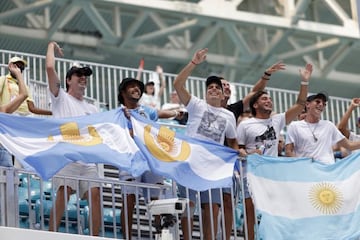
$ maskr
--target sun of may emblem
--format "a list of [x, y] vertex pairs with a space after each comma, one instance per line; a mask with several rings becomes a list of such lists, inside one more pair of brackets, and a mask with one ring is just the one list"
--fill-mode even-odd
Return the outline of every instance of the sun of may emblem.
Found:
[[75, 122], [71, 122], [63, 124], [59, 127], [61, 134], [62, 135], [55, 136], [51, 136], [53, 135], [48, 136], [48, 141], [52, 141], [65, 142], [72, 144], [74, 144], [84, 146], [92, 146], [100, 144], [104, 141], [103, 140], [99, 134], [94, 126], [87, 126], [87, 133], [83, 134], [81, 134], [80, 130], [77, 123]]
[[175, 132], [167, 128], [168, 127], [161, 126], [157, 133], [152, 131], [152, 127], [148, 124], [144, 129], [144, 140], [146, 145], [151, 153], [158, 159], [162, 161], [170, 162], [175, 161], [185, 161], [189, 156], [191, 152], [190, 146], [187, 142], [175, 139]]
[[343, 204], [343, 198], [342, 194], [335, 185], [327, 182], [321, 182], [323, 183], [314, 184], [316, 185], [312, 186], [309, 192], [309, 198], [311, 203], [313, 207], [319, 211], [324, 214], [330, 215], [331, 214], [335, 214], [339, 211]]

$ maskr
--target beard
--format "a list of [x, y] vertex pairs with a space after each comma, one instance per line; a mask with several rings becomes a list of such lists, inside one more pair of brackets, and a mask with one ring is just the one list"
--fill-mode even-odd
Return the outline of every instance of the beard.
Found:
[[10, 73], [11, 77], [15, 79], [16, 79], [16, 77], [11, 71]]
[[271, 114], [272, 113], [272, 109], [267, 109], [261, 108], [263, 109], [259, 109], [260, 112], [266, 114]]

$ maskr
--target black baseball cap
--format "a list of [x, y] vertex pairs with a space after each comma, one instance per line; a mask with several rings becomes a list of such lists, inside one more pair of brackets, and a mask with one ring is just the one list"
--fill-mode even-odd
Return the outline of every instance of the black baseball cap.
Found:
[[322, 93], [316, 93], [318, 94], [311, 95], [307, 97], [307, 102], [310, 102], [316, 99], [321, 99], [325, 102], [327, 102], [328, 98], [326, 94]]
[[141, 93], [141, 97], [144, 91], [145, 85], [144, 87], [144, 83], [136, 79], [132, 78], [126, 78], [122, 80], [123, 81], [119, 84], [118, 91], [118, 100], [120, 104], [123, 104], [124, 101], [122, 96], [121, 93], [126, 87], [129, 83], [134, 82], [139, 86]]
[[206, 81], [206, 86], [207, 88], [210, 84], [214, 83], [220, 86], [223, 91], [223, 89], [221, 79], [220, 77], [216, 76], [209, 76]]
[[82, 66], [78, 64], [74, 64], [68, 71], [66, 75], [66, 79], [70, 79], [73, 74], [80, 74], [85, 76], [89, 76], [92, 75], [92, 71], [89, 67], [85, 66]]

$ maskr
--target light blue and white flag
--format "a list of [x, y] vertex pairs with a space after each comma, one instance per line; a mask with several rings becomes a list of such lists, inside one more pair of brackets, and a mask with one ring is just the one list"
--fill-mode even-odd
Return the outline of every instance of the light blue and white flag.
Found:
[[212, 141], [207, 141], [191, 138], [176, 132], [166, 127], [148, 120], [136, 113], [132, 113], [132, 122], [134, 133], [134, 139], [137, 145], [146, 156], [149, 165], [152, 171], [156, 174], [171, 178], [178, 183], [186, 187], [196, 190], [201, 191], [212, 188], [227, 187], [232, 186], [232, 179], [235, 161], [237, 160], [238, 152], [230, 148], [224, 146]]
[[87, 163], [101, 163], [113, 165], [131, 173], [132, 175], [137, 176], [149, 169], [146, 161], [133, 140], [130, 135], [127, 126], [127, 121], [124, 115], [123, 110], [119, 108], [111, 111], [79, 117], [55, 119], [56, 118], [37, 118], [23, 117], [7, 114], [0, 113], [0, 142], [16, 157], [25, 168], [37, 172], [43, 179], [47, 179], [51, 177], [67, 164], [76, 161], [81, 161]]
[[259, 228], [260, 239], [287, 239], [317, 239], [332, 239], [336, 240], [343, 239], [360, 239], [360, 153], [356, 153], [331, 165], [325, 165], [306, 158], [277, 158], [255, 155], [248, 156], [248, 171], [247, 176], [250, 191], [256, 208], [262, 216]]

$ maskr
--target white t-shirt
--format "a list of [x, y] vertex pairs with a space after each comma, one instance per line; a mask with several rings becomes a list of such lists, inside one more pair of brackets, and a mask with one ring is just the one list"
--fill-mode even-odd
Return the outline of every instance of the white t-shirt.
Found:
[[164, 103], [161, 108], [163, 110], [177, 110], [186, 111], [185, 107], [184, 106], [184, 105], [177, 103]]
[[[82, 116], [87, 115], [98, 112], [98, 110], [95, 106], [95, 105], [90, 104], [85, 101], [81, 101], [75, 98], [67, 93], [61, 88], [60, 88], [58, 96], [56, 97], [50, 92], [52, 110], [52, 114], [54, 118], [73, 117]], [[88, 164], [86, 165], [95, 166], [95, 164]], [[80, 161], [77, 163], [84, 164], [86, 163], [84, 163]]]
[[[358, 135], [355, 133], [351, 131], [350, 130], [349, 139], [351, 141], [360, 141], [360, 135]], [[356, 149], [358, 150], [351, 151], [351, 153], [360, 152], [360, 149]]]
[[204, 101], [192, 95], [191, 98], [186, 108], [189, 114], [188, 123], [186, 131], [186, 135], [193, 137], [207, 140], [211, 139], [221, 144], [223, 144], [225, 137], [229, 139], [236, 139], [236, 123], [234, 115], [229, 111], [224, 108], [220, 107], [214, 107], [208, 104]]
[[[331, 164], [335, 163], [335, 160], [332, 147], [334, 145], [338, 142], [345, 138], [332, 122], [325, 120], [321, 120], [317, 123], [308, 123], [304, 120], [293, 122], [288, 126], [287, 132], [286, 144], [294, 143], [294, 147], [295, 157], [309, 157], [320, 162], [327, 164]], [[316, 137], [317, 141], [313, 138]]]
[[56, 97], [50, 92], [52, 111], [52, 113], [53, 117], [57, 118], [68, 117], [73, 117], [87, 115], [98, 112], [98, 110], [94, 105], [90, 104], [83, 100], [83, 101], [79, 100], [65, 92], [62, 88], [60, 88], [58, 96]]
[[160, 100], [157, 94], [153, 95], [148, 94], [144, 93], [143, 94], [139, 102], [139, 104], [150, 107], [158, 109], [160, 109]]
[[263, 155], [274, 156], [278, 156], [278, 145], [279, 137], [281, 130], [285, 127], [286, 123], [285, 118], [285, 112], [280, 114], [276, 114], [267, 119], [261, 119], [253, 117], [243, 121], [238, 125], [237, 130], [237, 140], [239, 145], [244, 145], [247, 151], [251, 152], [256, 149], [263, 149]]

